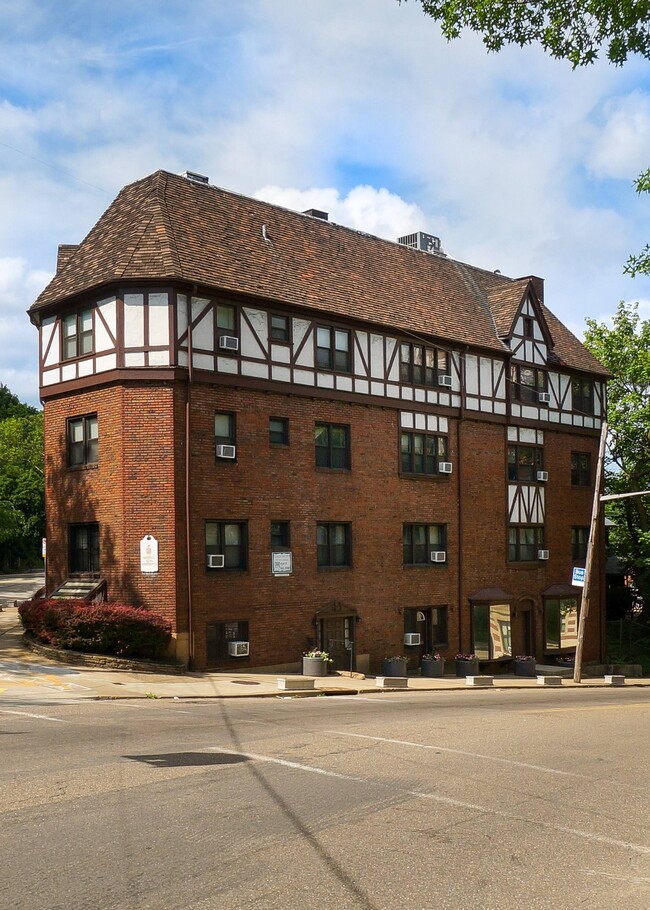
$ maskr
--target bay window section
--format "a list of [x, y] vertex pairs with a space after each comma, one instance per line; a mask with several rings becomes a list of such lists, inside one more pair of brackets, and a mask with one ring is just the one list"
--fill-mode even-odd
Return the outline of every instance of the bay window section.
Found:
[[474, 603], [472, 607], [472, 622], [473, 644], [472, 651], [479, 659], [490, 660], [512, 656], [511, 629], [511, 609], [509, 604], [485, 603]]
[[62, 324], [62, 336], [63, 342], [62, 359], [67, 360], [92, 353], [93, 347], [93, 316], [91, 308], [63, 317]]
[[559, 651], [576, 648], [578, 636], [578, 624], [579, 612], [577, 599], [572, 597], [545, 598], [544, 607], [545, 647], [547, 651]]

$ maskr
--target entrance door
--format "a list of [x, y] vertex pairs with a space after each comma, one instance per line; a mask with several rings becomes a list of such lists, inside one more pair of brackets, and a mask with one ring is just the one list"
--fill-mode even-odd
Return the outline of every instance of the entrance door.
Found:
[[512, 625], [512, 656], [527, 655], [535, 656], [535, 646], [534, 605], [531, 601], [525, 601], [517, 605], [516, 612]]
[[320, 619], [320, 648], [328, 653], [333, 660], [332, 668], [340, 670], [354, 670], [354, 644], [353, 639], [354, 631], [354, 618], [349, 616], [345, 617], [339, 616], [330, 616]]

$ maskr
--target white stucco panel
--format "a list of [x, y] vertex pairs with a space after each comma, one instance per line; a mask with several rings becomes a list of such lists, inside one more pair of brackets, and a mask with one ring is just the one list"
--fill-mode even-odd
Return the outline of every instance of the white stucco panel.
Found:
[[[311, 335], [310, 329], [311, 323], [306, 320], [295, 318], [293, 320], [293, 330], [294, 350], [297, 351], [308, 333]], [[313, 340], [310, 336], [305, 342], [299, 355], [296, 359], [296, 364], [301, 366], [314, 368], [314, 351]]]
[[384, 337], [372, 334], [370, 339], [371, 345], [371, 357], [370, 372], [372, 377], [378, 379], [383, 379], [385, 374], [384, 343]]
[[192, 319], [193, 325], [191, 331], [192, 347], [210, 351], [214, 351], [214, 312], [212, 307], [207, 299], [196, 298], [192, 298]]
[[266, 312], [245, 308], [243, 312], [245, 317], [241, 319], [240, 339], [240, 348], [243, 356], [259, 359], [265, 359], [268, 351], [268, 316]]
[[169, 312], [168, 295], [165, 291], [158, 293], [151, 293], [149, 296], [149, 344], [157, 346], [169, 344]]
[[49, 344], [50, 346], [44, 361], [44, 366], [51, 366], [59, 363], [60, 353], [60, 338], [59, 323], [56, 317], [48, 317], [48, 319], [43, 321], [41, 329], [41, 337], [42, 341], [41, 348], [44, 354]]
[[142, 347], [144, 344], [144, 310], [143, 295], [136, 293], [124, 294], [124, 341], [125, 347]]
[[117, 366], [117, 356], [114, 352], [106, 355], [100, 356], [95, 359], [95, 372], [98, 373], [115, 369]]

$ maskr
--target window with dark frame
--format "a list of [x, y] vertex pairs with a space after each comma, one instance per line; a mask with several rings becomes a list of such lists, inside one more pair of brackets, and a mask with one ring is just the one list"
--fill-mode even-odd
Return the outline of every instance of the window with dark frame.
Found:
[[290, 548], [290, 521], [271, 521], [270, 526], [270, 539], [271, 549], [283, 551]]
[[67, 462], [69, 467], [79, 467], [98, 463], [98, 422], [97, 413], [80, 417], [71, 418], [67, 419]]
[[289, 317], [285, 316], [270, 314], [270, 327], [269, 331], [270, 337], [273, 341], [290, 342], [291, 338], [290, 332], [291, 326]]
[[523, 338], [533, 338], [534, 334], [534, 322], [532, 316], [523, 316]]
[[448, 352], [436, 348], [404, 342], [400, 346], [400, 380], [404, 383], [434, 387], [438, 385], [440, 375], [449, 375], [449, 356]]
[[589, 532], [589, 527], [572, 527], [571, 531], [572, 547], [572, 559], [575, 561], [581, 561], [586, 560]]
[[93, 316], [92, 309], [86, 309], [76, 313], [64, 316], [62, 320], [62, 360], [70, 360], [93, 352]]
[[534, 367], [513, 363], [511, 366], [511, 393], [513, 400], [519, 401], [523, 403], [530, 403], [535, 404], [539, 403], [539, 393], [547, 391], [547, 376], [546, 371]]
[[587, 453], [572, 452], [571, 455], [571, 482], [573, 486], [591, 487], [591, 455]]
[[347, 523], [317, 523], [317, 564], [319, 568], [351, 567], [351, 525]]
[[447, 535], [445, 524], [403, 524], [403, 565], [407, 566], [418, 565], [435, 565], [444, 561], [439, 558], [433, 560], [431, 554], [432, 552], [445, 554], [444, 560], [446, 563]]
[[572, 411], [582, 414], [593, 415], [594, 411], [594, 386], [592, 380], [574, 377], [571, 382], [572, 396]]
[[332, 370], [340, 372], [350, 372], [351, 368], [350, 343], [350, 331], [342, 330], [319, 325], [316, 329], [316, 363], [317, 369]]
[[512, 656], [512, 629], [510, 604], [504, 603], [473, 603], [472, 608], [472, 651], [481, 660], [494, 660], [506, 657]]
[[436, 475], [440, 473], [440, 463], [448, 461], [448, 448], [447, 437], [423, 433], [409, 432], [402, 432], [400, 445], [401, 449], [401, 473], [425, 475]]
[[543, 470], [543, 450], [539, 447], [528, 445], [509, 445], [507, 454], [508, 460], [508, 480], [513, 482], [528, 483], [537, 481], [537, 472]]
[[217, 303], [215, 309], [215, 316], [217, 336], [220, 337], [225, 335], [235, 337], [237, 336], [236, 325], [236, 312], [235, 307], [225, 304]]
[[543, 547], [543, 527], [539, 526], [511, 526], [508, 531], [508, 558], [510, 562], [532, 562], [538, 560], [538, 550]]
[[247, 568], [247, 521], [236, 522], [224, 521], [205, 521], [205, 543], [206, 565], [209, 571], [209, 561], [208, 557], [212, 555], [224, 557], [224, 569], [236, 569], [243, 570]]
[[334, 469], [349, 470], [351, 462], [350, 426], [325, 423], [315, 423], [315, 459], [316, 467]]
[[100, 568], [99, 523], [85, 523], [83, 524], [70, 524], [68, 531], [69, 553], [69, 575], [85, 574], [98, 575]]
[[289, 419], [281, 417], [269, 417], [269, 443], [275, 445], [281, 445], [285, 446], [289, 445]]
[[236, 446], [236, 417], [234, 413], [228, 412], [216, 412], [214, 417], [215, 437], [215, 457], [218, 462], [235, 461], [235, 458], [230, 458], [217, 454], [217, 447], [222, 446]]
[[236, 658], [229, 654], [228, 647], [229, 642], [236, 641], [249, 641], [249, 621], [232, 621], [206, 624], [206, 654], [208, 663], [227, 660], [241, 661], [241, 658]]
[[545, 651], [558, 651], [576, 648], [578, 639], [578, 630], [579, 608], [577, 598], [571, 597], [567, 598], [544, 598], [544, 617]]

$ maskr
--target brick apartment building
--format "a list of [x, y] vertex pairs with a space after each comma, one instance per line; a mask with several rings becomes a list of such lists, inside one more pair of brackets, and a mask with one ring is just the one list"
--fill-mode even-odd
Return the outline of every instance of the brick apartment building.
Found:
[[[293, 667], [310, 645], [331, 650], [338, 667], [375, 670], [383, 657], [406, 652], [412, 672], [425, 651], [474, 652], [486, 662], [528, 653], [543, 661], [574, 651], [581, 589], [571, 587], [572, 566], [584, 564], [607, 372], [545, 306], [543, 281], [535, 277], [512, 279], [447, 258], [436, 238], [420, 232], [394, 243], [331, 223], [324, 212], [297, 213], [219, 189], [200, 176], [158, 172], [124, 188], [81, 244], [60, 246], [57, 273], [29, 311], [40, 334], [40, 382], [45, 415], [48, 592], [60, 589], [142, 605], [170, 618], [176, 656], [196, 667]], [[602, 657], [604, 535], [599, 533], [592, 607], [586, 629], [584, 659]]]

